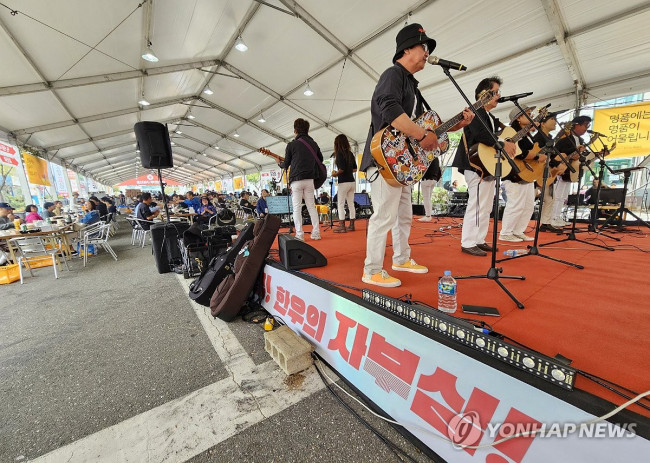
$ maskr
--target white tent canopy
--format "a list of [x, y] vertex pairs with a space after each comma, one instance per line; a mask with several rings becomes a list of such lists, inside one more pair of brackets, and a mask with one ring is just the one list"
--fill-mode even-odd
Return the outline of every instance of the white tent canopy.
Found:
[[[526, 104], [552, 104], [552, 110], [567, 109], [603, 99], [647, 91], [650, 87], [650, 2], [645, 0], [524, 0], [518, 1], [423, 0], [415, 2], [388, 0], [265, 0], [110, 0], [6, 0], [0, 7], [0, 59], [4, 66], [0, 78], [0, 128], [11, 139], [43, 150], [49, 158], [110, 185], [135, 176], [136, 158], [133, 124], [143, 119], [168, 123], [173, 137], [175, 166], [164, 175], [185, 184], [257, 171], [274, 166], [274, 161], [256, 151], [263, 146], [281, 155], [293, 134], [293, 121], [300, 116], [311, 122], [311, 134], [325, 153], [331, 152], [335, 136], [344, 132], [358, 151], [364, 146], [369, 124], [369, 101], [379, 75], [391, 64], [397, 31], [407, 22], [419, 22], [438, 43], [434, 55], [464, 63], [470, 70], [455, 75], [470, 99], [480, 78], [496, 74], [503, 78], [502, 94], [535, 91]], [[466, 106], [439, 67], [428, 67], [416, 75], [425, 98], [445, 120]], [[159, 62], [150, 62], [140, 58], [150, 42]], [[233, 47], [240, 36], [249, 48], [245, 53]], [[495, 112], [504, 116], [511, 107], [505, 103]], [[307, 81], [314, 95], [303, 95]], [[138, 104], [144, 97], [151, 105]]]

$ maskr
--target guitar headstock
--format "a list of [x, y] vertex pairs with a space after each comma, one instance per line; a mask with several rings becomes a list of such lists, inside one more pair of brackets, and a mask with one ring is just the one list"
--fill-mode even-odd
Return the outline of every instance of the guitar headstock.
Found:
[[274, 153], [267, 149], [262, 147], [263, 148], [259, 148], [259, 152], [266, 155], [273, 155]]
[[479, 93], [477, 102], [481, 103], [481, 107], [482, 106], [486, 105], [489, 101], [493, 99], [496, 94], [496, 92], [490, 89], [486, 89]]

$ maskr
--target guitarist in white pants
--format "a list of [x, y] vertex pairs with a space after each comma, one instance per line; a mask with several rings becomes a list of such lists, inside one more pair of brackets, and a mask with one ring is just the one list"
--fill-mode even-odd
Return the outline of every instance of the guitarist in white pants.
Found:
[[[403, 28], [396, 36], [396, 50], [393, 60], [394, 64], [381, 75], [373, 94], [371, 102], [371, 113], [372, 121], [360, 168], [372, 183], [371, 195], [373, 204], [373, 214], [368, 222], [367, 246], [362, 279], [364, 283], [385, 287], [396, 287], [401, 285], [401, 281], [387, 273], [383, 268], [388, 231], [392, 231], [393, 253], [392, 270], [422, 274], [427, 273], [428, 268], [415, 262], [410, 255], [409, 239], [412, 220], [412, 211], [411, 186], [392, 186], [380, 175], [370, 149], [371, 141], [375, 133], [390, 125], [410, 137], [418, 141], [421, 147], [428, 151], [434, 150], [437, 146], [437, 137], [434, 132], [424, 129], [411, 120], [423, 113], [423, 104], [421, 98], [416, 97], [418, 81], [412, 76], [425, 67], [429, 54], [436, 46], [435, 40], [428, 38], [421, 24], [413, 23]], [[473, 116], [467, 109], [463, 114], [464, 120], [450, 130], [457, 130], [470, 122]]]
[[[452, 166], [457, 167], [459, 172], [465, 176], [469, 194], [467, 208], [464, 216], [461, 241], [461, 251], [474, 256], [486, 256], [488, 251], [492, 251], [492, 247], [485, 242], [488, 230], [490, 214], [492, 210], [495, 191], [495, 179], [487, 173], [482, 177], [477, 169], [470, 164], [468, 154], [470, 147], [477, 143], [482, 143], [488, 146], [495, 146], [494, 139], [476, 117], [471, 124], [464, 128], [463, 136], [457, 150]], [[475, 89], [475, 96], [476, 100], [485, 89], [494, 91], [494, 97], [481, 109], [477, 109], [477, 116], [482, 118], [495, 136], [501, 127], [499, 120], [489, 113], [498, 106], [499, 91], [502, 81], [499, 77], [493, 76], [482, 80]], [[509, 156], [513, 156], [516, 149], [513, 142], [504, 142], [504, 149]]]

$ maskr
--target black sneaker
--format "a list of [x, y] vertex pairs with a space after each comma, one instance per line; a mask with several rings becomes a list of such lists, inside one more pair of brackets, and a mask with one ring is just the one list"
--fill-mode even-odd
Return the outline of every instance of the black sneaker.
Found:
[[477, 246], [466, 248], [461, 246], [461, 251], [468, 254], [476, 256], [486, 256], [487, 252], [484, 251]]
[[542, 224], [540, 227], [540, 232], [544, 232], [561, 233], [563, 232], [563, 230], [559, 228], [557, 228], [549, 224]]

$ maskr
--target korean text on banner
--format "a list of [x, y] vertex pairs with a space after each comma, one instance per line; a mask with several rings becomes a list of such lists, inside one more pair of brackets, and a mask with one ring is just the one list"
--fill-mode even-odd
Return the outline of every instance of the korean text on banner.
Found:
[[[615, 141], [616, 147], [607, 158], [620, 157], [629, 157], [642, 156], [650, 154], [650, 103], [645, 103], [612, 108], [598, 109], [594, 110], [594, 120], [593, 129], [607, 136], [607, 144], [610, 149]], [[597, 150], [602, 146], [598, 141], [594, 143]]]
[[48, 174], [47, 161], [25, 152], [23, 152], [23, 156], [25, 168], [29, 183], [37, 185], [50, 186], [50, 183]]
[[0, 164], [9, 165], [7, 166], [16, 167], [20, 165], [20, 160], [18, 152], [18, 148], [14, 145], [8, 144], [0, 141]]

